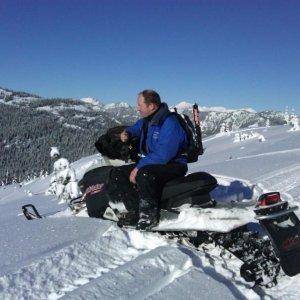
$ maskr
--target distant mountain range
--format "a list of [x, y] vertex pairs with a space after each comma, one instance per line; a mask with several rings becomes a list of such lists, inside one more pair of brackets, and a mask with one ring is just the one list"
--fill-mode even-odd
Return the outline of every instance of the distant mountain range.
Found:
[[[18, 182], [51, 170], [52, 164], [49, 157], [50, 147], [55, 146], [59, 147], [63, 156], [74, 162], [81, 157], [95, 153], [94, 143], [100, 135], [104, 133], [109, 128], [119, 125], [132, 125], [139, 117], [134, 107], [124, 102], [104, 104], [93, 98], [74, 99], [58, 98], [47, 99], [36, 95], [24, 92], [18, 92], [4, 88], [0, 88], [0, 171], [0, 183], [9, 183], [15, 180]], [[272, 125], [285, 124], [285, 114], [281, 112], [269, 111], [257, 112], [250, 108], [240, 109], [228, 109], [221, 107], [200, 107], [203, 135], [207, 136], [219, 132], [221, 127], [225, 124], [227, 128], [235, 130], [253, 125], [264, 126], [267, 121]], [[184, 101], [176, 105], [177, 111], [192, 116], [192, 104]]]

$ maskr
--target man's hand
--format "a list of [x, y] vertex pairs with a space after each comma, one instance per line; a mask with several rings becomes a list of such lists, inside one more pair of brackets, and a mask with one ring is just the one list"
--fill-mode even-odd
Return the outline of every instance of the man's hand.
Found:
[[124, 130], [120, 135], [120, 140], [124, 143], [128, 141], [129, 137], [128, 133]]
[[129, 178], [130, 182], [134, 184], [136, 184], [136, 178], [138, 170], [139, 169], [135, 168], [131, 171]]

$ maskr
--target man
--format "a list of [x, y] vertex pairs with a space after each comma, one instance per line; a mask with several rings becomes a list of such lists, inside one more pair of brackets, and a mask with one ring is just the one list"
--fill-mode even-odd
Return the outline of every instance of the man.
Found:
[[137, 224], [137, 229], [144, 230], [148, 230], [157, 225], [158, 221], [158, 216], [159, 202], [165, 183], [175, 178], [180, 177], [185, 175], [187, 171], [187, 159], [181, 154], [188, 144], [188, 139], [186, 133], [180, 124], [176, 116], [171, 114], [166, 103], [162, 103], [159, 94], [152, 90], [145, 90], [138, 94], [137, 103], [137, 109], [142, 118], [136, 122], [133, 126], [127, 128], [120, 135], [121, 141], [126, 142], [129, 138], [136, 137], [140, 138], [140, 152], [142, 156], [137, 164], [121, 166], [114, 170], [113, 177], [119, 185], [126, 184], [126, 181], [138, 186], [137, 187], [139, 198], [138, 209], [139, 207], [139, 220]]

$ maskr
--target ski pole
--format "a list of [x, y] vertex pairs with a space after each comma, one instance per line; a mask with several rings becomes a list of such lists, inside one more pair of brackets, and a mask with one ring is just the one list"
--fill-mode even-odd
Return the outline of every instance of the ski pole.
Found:
[[200, 120], [200, 116], [199, 109], [197, 104], [196, 102], [193, 106], [193, 118], [194, 120], [196, 133], [197, 137], [197, 141], [199, 150], [199, 154], [202, 155], [204, 152], [202, 141], [202, 136]]

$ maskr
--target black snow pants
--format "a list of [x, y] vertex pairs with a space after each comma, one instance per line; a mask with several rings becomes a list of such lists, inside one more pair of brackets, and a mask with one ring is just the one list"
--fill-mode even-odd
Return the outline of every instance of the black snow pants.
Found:
[[[115, 188], [120, 191], [124, 189], [130, 191], [135, 190], [137, 194], [137, 197], [128, 198], [124, 199], [125, 204], [130, 210], [138, 208], [139, 213], [146, 213], [150, 212], [158, 215], [159, 203], [164, 185], [171, 180], [185, 175], [187, 171], [187, 165], [178, 163], [170, 163], [165, 165], [158, 164], [154, 165], [148, 165], [141, 168], [138, 172], [136, 178], [136, 188], [129, 180], [129, 175], [136, 165], [134, 164], [117, 167], [112, 171], [111, 177], [116, 184]], [[135, 195], [131, 191], [130, 195]], [[133, 201], [134, 203], [129, 203]]]

